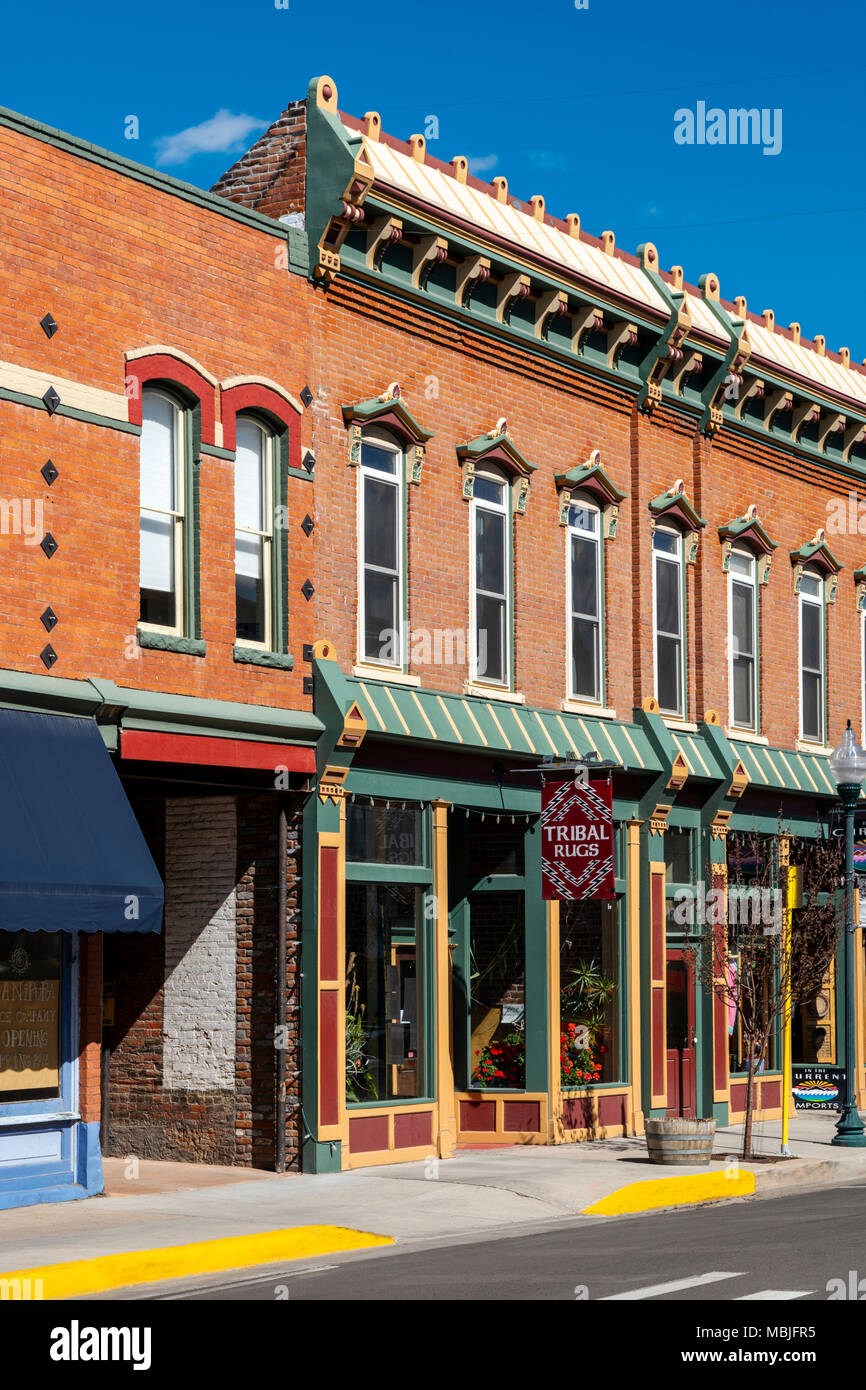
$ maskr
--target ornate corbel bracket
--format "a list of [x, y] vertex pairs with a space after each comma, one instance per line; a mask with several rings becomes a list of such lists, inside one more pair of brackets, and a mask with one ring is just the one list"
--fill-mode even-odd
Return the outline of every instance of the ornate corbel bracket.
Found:
[[534, 329], [536, 337], [546, 339], [548, 335], [551, 322], [558, 317], [562, 317], [568, 314], [568, 296], [564, 291], [550, 290], [542, 293], [537, 304]]
[[504, 275], [497, 287], [497, 296], [496, 313], [497, 321], [503, 324], [509, 324], [512, 309], [515, 303], [530, 296], [531, 290], [530, 276], [517, 272]]
[[[716, 812], [714, 817], [710, 824], [711, 835], [713, 840], [721, 839], [726, 840], [730, 822], [732, 815], [731, 811], [720, 810]], [[714, 874], [717, 867], [727, 869], [726, 865], [713, 866]]]
[[571, 320], [572, 335], [571, 344], [572, 352], [576, 354], [580, 352], [582, 339], [584, 335], [592, 331], [603, 331], [604, 321], [601, 310], [594, 306], [586, 306], [572, 313]]
[[620, 357], [625, 348], [636, 344], [638, 340], [637, 324], [621, 321], [614, 324], [607, 332], [607, 357], [608, 367], [616, 368]]
[[660, 803], [656, 805], [649, 818], [649, 832], [651, 836], [657, 835], [662, 837], [666, 829], [668, 817], [672, 808], [671, 804]]
[[456, 295], [457, 303], [464, 307], [468, 307], [473, 293], [478, 286], [490, 279], [491, 269], [491, 263], [488, 257], [480, 255], [475, 255], [465, 259], [458, 264], [456, 276]]
[[764, 412], [764, 426], [768, 431], [771, 427], [774, 416], [778, 413], [787, 413], [793, 411], [793, 397], [792, 393], [783, 389], [778, 389], [771, 392], [766, 401]]
[[390, 216], [382, 216], [373, 222], [367, 237], [366, 262], [368, 268], [377, 271], [381, 270], [382, 261], [388, 249], [401, 240], [403, 229], [402, 219]]
[[442, 236], [430, 235], [421, 238], [416, 247], [413, 254], [412, 281], [414, 287], [422, 291], [426, 289], [427, 282], [434, 267], [447, 259], [448, 251], [448, 241]]
[[345, 796], [345, 783], [349, 769], [344, 767], [329, 765], [324, 768], [320, 777], [318, 787], [318, 794], [321, 801], [331, 800], [337, 806]]

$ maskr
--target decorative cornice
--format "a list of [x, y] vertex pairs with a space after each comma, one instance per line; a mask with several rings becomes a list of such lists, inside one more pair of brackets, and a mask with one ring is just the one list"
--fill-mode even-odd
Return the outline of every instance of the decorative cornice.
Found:
[[577, 493], [587, 493], [602, 510], [605, 524], [605, 535], [610, 538], [615, 537], [620, 505], [627, 495], [616, 487], [602, 466], [600, 450], [594, 449], [587, 460], [568, 471], [555, 476], [555, 483], [560, 495], [560, 524], [566, 526], [569, 510]]
[[481, 462], [498, 466], [511, 478], [515, 509], [519, 515], [525, 512], [531, 476], [539, 466], [530, 462], [515, 445], [509, 433], [506, 418], [502, 417], [488, 432], [462, 445], [457, 445], [458, 460], [463, 469], [463, 483], [462, 494], [465, 500], [471, 500], [474, 493], [474, 484], [477, 467]]
[[821, 572], [826, 582], [826, 599], [828, 603], [834, 603], [835, 599], [839, 573], [843, 567], [833, 554], [826, 542], [824, 528], [819, 528], [814, 539], [789, 553], [794, 571], [794, 594], [800, 593], [804, 570], [807, 565], [813, 566]]
[[391, 430], [405, 446], [407, 461], [407, 480], [414, 483], [420, 482], [426, 445], [433, 434], [422, 428], [403, 402], [399, 384], [395, 382], [390, 384], [380, 396], [342, 406], [343, 419], [349, 428], [349, 464], [356, 465], [360, 462], [362, 438], [364, 427], [373, 423]]
[[768, 582], [773, 551], [778, 548], [778, 543], [772, 540], [759, 519], [756, 505], [752, 503], [741, 517], [718, 528], [719, 537], [723, 544], [723, 572], [729, 571], [731, 553], [735, 542], [740, 542], [748, 546], [756, 554], [759, 583], [764, 584]]
[[687, 498], [684, 488], [684, 480], [678, 479], [671, 489], [651, 500], [648, 507], [652, 515], [652, 529], [659, 519], [677, 522], [689, 539], [686, 554], [687, 563], [694, 563], [696, 559], [700, 532], [708, 524], [699, 515]]

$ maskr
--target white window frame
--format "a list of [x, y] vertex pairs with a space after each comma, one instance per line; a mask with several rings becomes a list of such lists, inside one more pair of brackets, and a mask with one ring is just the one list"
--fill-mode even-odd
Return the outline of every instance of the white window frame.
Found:
[[[474, 493], [470, 503], [470, 677], [472, 683], [500, 690], [511, 690], [512, 650], [512, 538], [510, 532], [511, 511], [510, 496], [510, 481], [504, 472], [492, 465], [476, 469], [475, 480], [485, 479], [502, 485], [502, 503], [496, 503], [477, 498]], [[477, 510], [484, 510], [504, 517], [503, 534], [504, 558], [504, 595], [490, 594], [494, 599], [504, 598], [504, 670], [502, 680], [478, 674], [477, 649], [476, 528]]]
[[[380, 427], [372, 426], [363, 430], [358, 469], [357, 542], [358, 566], [358, 616], [357, 639], [358, 665], [378, 666], [386, 670], [404, 671], [406, 656], [404, 612], [406, 577], [404, 571], [405, 538], [404, 533], [405, 460], [403, 447], [390, 432]], [[394, 633], [395, 656], [391, 661], [368, 655], [365, 650], [365, 574], [367, 567], [364, 550], [366, 482], [368, 478], [394, 486], [397, 492], [397, 541], [396, 552], [397, 570], [397, 624]], [[394, 455], [395, 467], [393, 475], [363, 464], [365, 442]], [[381, 573], [390, 573], [378, 566], [369, 566]]]
[[[566, 625], [567, 681], [568, 700], [599, 704], [603, 701], [603, 672], [604, 656], [603, 651], [602, 578], [603, 540], [602, 536], [603, 514], [598, 506], [581, 498], [573, 498], [569, 506], [568, 523], [566, 529], [566, 582], [567, 602]], [[573, 604], [572, 581], [572, 550], [574, 537], [594, 542], [596, 550], [595, 575], [596, 579], [597, 614], [594, 620], [587, 615], [575, 613]], [[574, 688], [573, 617], [578, 617], [595, 622], [597, 635], [597, 682], [595, 695], [578, 694]], [[596, 531], [589, 531], [575, 525], [571, 520], [573, 510], [580, 510], [594, 515], [596, 519]]]
[[258, 641], [237, 636], [237, 618], [235, 610], [235, 645], [266, 651], [274, 651], [273, 588], [274, 490], [274, 436], [261, 421], [249, 415], [240, 414], [237, 418], [237, 424], [245, 423], [257, 429], [262, 438], [262, 517], [266, 529], [260, 530], [238, 526], [235, 519], [234, 535], [258, 536], [262, 541], [262, 580], [264, 588], [265, 606], [264, 640]]
[[[749, 561], [750, 571], [748, 577], [730, 567], [728, 573], [728, 647], [729, 713], [730, 727], [747, 732], [759, 733], [758, 683], [759, 679], [758, 662], [759, 639], [758, 632], [757, 559], [750, 550], [743, 548], [733, 548], [731, 558], [736, 555]], [[750, 725], [738, 722], [735, 717], [734, 690], [734, 666], [733, 587], [735, 583], [751, 588], [752, 598], [752, 621], [753, 641], [752, 664], [753, 682], [752, 695], [753, 721]]]
[[[676, 527], [657, 524], [653, 536], [652, 559], [652, 586], [653, 612], [652, 633], [654, 694], [658, 701], [658, 640], [659, 632], [657, 622], [658, 613], [657, 594], [657, 553], [655, 547], [655, 533], [672, 534], [677, 540], [676, 552], [657, 552], [669, 563], [676, 563], [679, 571], [678, 594], [678, 608], [680, 616], [680, 627], [679, 640], [680, 644], [679, 683], [681, 698], [680, 710], [674, 711], [662, 708], [659, 700], [660, 712], [668, 718], [685, 719], [687, 703], [685, 660], [686, 631], [685, 606], [684, 537]], [[675, 634], [662, 633], [663, 637]]]
[[[139, 506], [139, 544], [141, 535], [141, 518], [144, 513], [171, 517], [173, 521], [174, 553], [175, 625], [161, 625], [138, 620], [139, 630], [182, 637], [185, 630], [185, 593], [186, 579], [184, 562], [185, 552], [186, 506], [186, 410], [169, 391], [157, 387], [145, 386], [142, 392], [142, 410], [147, 397], [160, 397], [169, 404], [173, 412], [175, 477], [174, 481], [175, 509]], [[141, 460], [139, 456], [139, 497], [141, 482]]]
[[[800, 741], [824, 747], [826, 736], [826, 634], [825, 587], [823, 575], [817, 569], [805, 569], [801, 577], [800, 590], [798, 597], [798, 698]], [[803, 690], [803, 605], [810, 605], [819, 609], [820, 663], [820, 726], [818, 739], [805, 733], [803, 722], [804, 711]], [[803, 580], [814, 579], [818, 587], [818, 596], [805, 593], [803, 589]]]

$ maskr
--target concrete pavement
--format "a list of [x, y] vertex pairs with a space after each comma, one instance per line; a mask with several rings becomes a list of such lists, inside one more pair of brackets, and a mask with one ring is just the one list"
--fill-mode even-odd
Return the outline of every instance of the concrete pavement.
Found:
[[[741, 1136], [738, 1127], [718, 1132], [715, 1158], [708, 1169], [649, 1165], [643, 1138], [625, 1138], [554, 1147], [524, 1147], [462, 1151], [453, 1159], [357, 1170], [333, 1175], [278, 1175], [197, 1169], [195, 1165], [108, 1162], [110, 1197], [0, 1212], [0, 1274], [55, 1265], [269, 1233], [286, 1233], [285, 1259], [294, 1259], [291, 1233], [317, 1226], [374, 1234], [401, 1243], [476, 1234], [576, 1216], [594, 1207], [602, 1212], [637, 1211], [753, 1192], [760, 1196], [866, 1178], [866, 1151], [831, 1148], [835, 1114], [798, 1117], [791, 1122], [791, 1158], [777, 1163], [733, 1163]], [[756, 1126], [755, 1147], [759, 1153], [778, 1155], [780, 1122]], [[701, 1177], [714, 1174], [714, 1189], [709, 1198], [701, 1197]], [[632, 1206], [623, 1190], [641, 1184], [640, 1200]], [[672, 1195], [671, 1179], [680, 1179], [679, 1195]], [[657, 1184], [647, 1204], [646, 1184]], [[312, 1253], [305, 1237], [303, 1254]]]

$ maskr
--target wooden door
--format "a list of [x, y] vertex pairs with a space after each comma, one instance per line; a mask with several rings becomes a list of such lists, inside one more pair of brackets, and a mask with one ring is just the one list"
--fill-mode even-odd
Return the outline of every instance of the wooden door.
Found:
[[669, 950], [667, 954], [666, 974], [667, 1017], [666, 1021], [667, 1117], [696, 1118], [696, 1055], [694, 969], [688, 958], [682, 950]]

